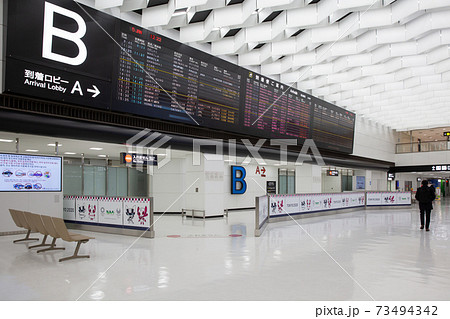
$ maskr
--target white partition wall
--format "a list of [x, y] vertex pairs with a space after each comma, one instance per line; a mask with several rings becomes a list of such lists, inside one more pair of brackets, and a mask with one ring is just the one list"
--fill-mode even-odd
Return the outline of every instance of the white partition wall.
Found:
[[322, 176], [321, 167], [317, 165], [313, 165], [305, 163], [295, 167], [296, 181], [295, 185], [296, 193], [316, 193], [321, 192], [322, 188]]
[[5, 192], [0, 192], [0, 216], [0, 233], [4, 233], [23, 230], [16, 227], [9, 213], [9, 208], [20, 210], [33, 212], [34, 213], [48, 215], [54, 217], [63, 217], [63, 198], [62, 193], [57, 192], [45, 193], [27, 193]]

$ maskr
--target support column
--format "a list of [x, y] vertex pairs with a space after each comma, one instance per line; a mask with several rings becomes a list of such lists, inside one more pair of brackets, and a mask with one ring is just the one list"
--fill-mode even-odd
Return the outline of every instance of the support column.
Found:
[[[223, 192], [224, 172], [224, 162], [221, 156], [210, 154], [201, 155], [201, 165], [193, 165], [192, 155], [187, 158], [188, 162], [187, 163], [185, 189], [192, 185], [186, 194], [186, 198], [184, 202], [185, 209], [205, 210], [205, 217], [218, 216], [222, 216], [224, 211], [224, 196]], [[197, 212], [195, 216], [200, 217], [203, 213]]]
[[317, 165], [313, 165], [304, 163], [304, 164], [300, 166], [296, 166], [295, 170], [296, 178], [296, 193], [321, 193], [322, 188], [322, 184], [321, 167]]

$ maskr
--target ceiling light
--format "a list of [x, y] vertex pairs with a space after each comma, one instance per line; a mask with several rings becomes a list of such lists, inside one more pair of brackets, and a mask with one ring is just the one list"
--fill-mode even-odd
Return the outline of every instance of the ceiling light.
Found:
[[103, 150], [103, 148], [95, 147], [91, 147], [90, 150], [94, 150], [98, 151]]
[[77, 153], [71, 152], [66, 152], [63, 154], [68, 155], [74, 155]]
[[107, 157], [107, 155], [98, 155], [98, 157]]
[[0, 142], [10, 143], [15, 141], [14, 140], [6, 139], [0, 139]]
[[28, 149], [24, 151], [28, 152], [39, 152], [39, 150], [30, 149]]
[[[47, 146], [54, 147], [57, 145], [54, 143], [49, 143], [51, 144], [47, 144]], [[62, 144], [58, 144], [58, 148], [60, 146], [62, 146]]]

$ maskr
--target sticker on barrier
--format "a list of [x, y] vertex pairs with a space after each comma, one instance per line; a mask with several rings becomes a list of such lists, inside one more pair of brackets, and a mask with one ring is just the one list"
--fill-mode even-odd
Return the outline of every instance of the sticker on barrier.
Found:
[[123, 209], [122, 198], [112, 197], [99, 197], [98, 202], [99, 213], [98, 218], [99, 223], [119, 225], [123, 225]]
[[123, 200], [123, 225], [130, 226], [146, 228], [150, 227], [150, 200], [146, 198], [129, 198]]
[[74, 221], [76, 220], [75, 211], [75, 203], [76, 199], [75, 196], [64, 196], [63, 199], [63, 218], [66, 220]]

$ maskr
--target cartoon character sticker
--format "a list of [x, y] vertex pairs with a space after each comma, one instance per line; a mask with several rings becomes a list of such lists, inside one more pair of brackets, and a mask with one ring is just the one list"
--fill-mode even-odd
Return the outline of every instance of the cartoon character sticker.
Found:
[[134, 218], [136, 213], [135, 212], [135, 206], [131, 208], [127, 207], [126, 208], [125, 213], [127, 217], [127, 223], [130, 224], [134, 224]]
[[145, 225], [147, 216], [148, 216], [147, 210], [147, 206], [143, 207], [137, 207], [138, 221], [141, 225]]
[[78, 206], [78, 215], [81, 220], [85, 219], [86, 215], [86, 213], [85, 204]]
[[76, 200], [76, 217], [75, 215], [76, 220], [79, 220], [85, 222], [89, 222], [94, 223], [98, 222], [97, 210], [98, 204], [97, 198], [91, 197], [77, 197]]
[[94, 221], [96, 218], [96, 207], [97, 209], [96, 205], [93, 205], [89, 204], [88, 207], [88, 213], [89, 219], [90, 221]]

